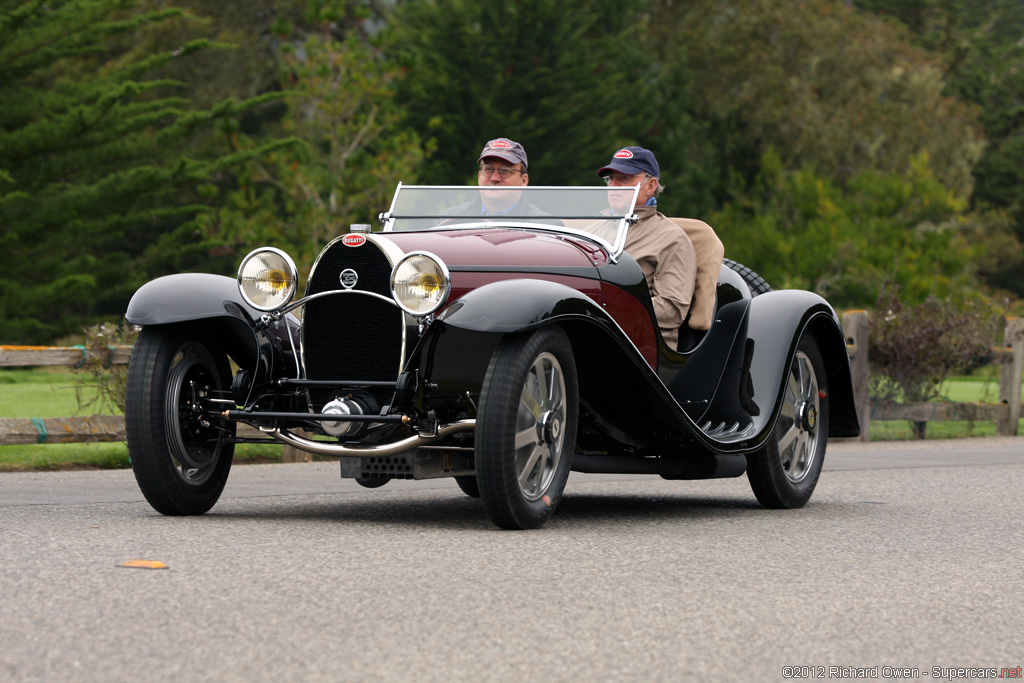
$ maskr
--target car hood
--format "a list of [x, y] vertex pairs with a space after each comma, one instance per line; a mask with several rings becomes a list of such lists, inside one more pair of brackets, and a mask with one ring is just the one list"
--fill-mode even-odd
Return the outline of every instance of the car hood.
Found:
[[596, 266], [608, 260], [605, 252], [595, 244], [571, 236], [540, 233], [521, 229], [487, 228], [477, 229], [434, 230], [426, 232], [400, 232], [374, 233], [378, 237], [389, 239], [404, 252], [427, 251], [441, 258], [447, 266], [478, 266], [483, 268], [528, 266], [549, 267]]

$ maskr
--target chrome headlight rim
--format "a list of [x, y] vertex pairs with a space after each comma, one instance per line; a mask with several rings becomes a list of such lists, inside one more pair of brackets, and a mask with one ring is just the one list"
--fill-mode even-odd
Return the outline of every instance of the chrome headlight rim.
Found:
[[[244, 301], [250, 306], [260, 311], [271, 312], [283, 308], [292, 300], [296, 291], [298, 282], [298, 272], [294, 261], [287, 253], [280, 249], [272, 247], [260, 247], [253, 250], [243, 258], [240, 264], [236, 278], [239, 291]], [[246, 266], [254, 257], [266, 253], [270, 253], [281, 258], [288, 281], [287, 289], [279, 301], [270, 306], [257, 303], [248, 296], [243, 285], [243, 273]]]
[[[392, 298], [403, 311], [416, 318], [424, 318], [432, 315], [445, 305], [451, 292], [451, 279], [449, 270], [443, 260], [433, 253], [422, 250], [417, 250], [408, 253], [393, 266], [389, 281], [389, 287]], [[396, 290], [396, 275], [401, 267], [413, 258], [426, 258], [436, 266], [440, 273], [443, 285], [443, 290], [437, 300], [429, 309], [421, 310], [415, 310], [406, 305], [399, 296]]]

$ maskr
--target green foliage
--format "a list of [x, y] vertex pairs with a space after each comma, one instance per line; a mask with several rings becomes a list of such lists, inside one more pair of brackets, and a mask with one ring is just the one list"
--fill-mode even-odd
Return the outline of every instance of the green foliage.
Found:
[[1024, 280], [1019, 276], [1024, 267], [1024, 148], [1024, 116], [1020, 105], [1024, 91], [1024, 44], [1019, 40], [1024, 28], [1024, 4], [1015, 0], [856, 0], [859, 8], [894, 18], [908, 27], [916, 41], [932, 51], [943, 66], [948, 93], [981, 107], [981, 120], [989, 144], [973, 170], [975, 207], [1001, 210], [1011, 227], [1000, 244], [983, 271], [988, 283], [1024, 296]]
[[[986, 302], [978, 300], [959, 302], [931, 297], [916, 305], [907, 305], [900, 297], [900, 287], [887, 283], [878, 298], [869, 333], [870, 382], [872, 397], [882, 401], [925, 402], [939, 397], [942, 383], [977, 364], [987, 362], [1005, 322]], [[923, 422], [914, 429], [921, 439], [924, 435]]]
[[135, 3], [124, 0], [67, 0], [63, 2], [7, 3], [0, 8], [0, 252], [4, 261], [0, 283], [0, 314], [5, 320], [5, 342], [43, 342], [80, 328], [83, 322], [98, 315], [120, 316], [132, 291], [147, 278], [145, 254], [159, 236], [172, 233], [194, 242], [194, 230], [180, 229], [205, 207], [195, 192], [196, 185], [255, 154], [184, 156], [181, 151], [192, 135], [212, 122], [234, 119], [274, 95], [265, 95], [242, 102], [228, 100], [205, 110], [189, 109], [178, 82], [146, 76], [164, 65], [215, 45], [203, 40], [185, 42], [173, 50], [148, 54], [129, 53], [130, 37], [152, 25], [183, 16], [180, 10], [133, 11]]
[[863, 307], [873, 301], [885, 281], [892, 276], [911, 300], [919, 301], [930, 295], [947, 296], [974, 284], [974, 266], [983, 249], [977, 237], [983, 230], [962, 214], [966, 204], [932, 176], [926, 155], [918, 156], [904, 174], [862, 170], [843, 187], [809, 166], [796, 171], [786, 171], [779, 156], [771, 150], [761, 158], [761, 171], [750, 186], [735, 176], [734, 199], [713, 214], [711, 221], [724, 241], [727, 256], [751, 267], [777, 288], [801, 288], [818, 292], [838, 307]]
[[[175, 0], [174, 5], [188, 11], [187, 17], [149, 25], [139, 32], [128, 55], [170, 51], [197, 37], [232, 46], [230, 50], [208, 50], [192, 55], [189, 60], [176, 59], [158, 68], [154, 76], [188, 83], [189, 98], [198, 107], [205, 108], [229, 98], [244, 100], [264, 93], [281, 89], [280, 54], [297, 36], [305, 36], [313, 32], [328, 33], [342, 40], [351, 31], [366, 33], [384, 10], [379, 0]], [[266, 107], [247, 111], [237, 125], [241, 131], [251, 136], [273, 135], [284, 107]], [[144, 8], [157, 9], [165, 4], [165, 0], [139, 0]]]
[[529, 156], [530, 183], [536, 185], [597, 184], [596, 172], [622, 144], [639, 144], [654, 150], [673, 189], [665, 195], [666, 211], [682, 215], [708, 207], [696, 127], [684, 108], [688, 97], [687, 75], [683, 64], [658, 62], [650, 39], [649, 1], [626, 4], [604, 0], [575, 4], [569, 12], [562, 0], [522, 0], [518, 2], [480, 2], [476, 0], [411, 0], [402, 4], [390, 22], [387, 49], [407, 71], [399, 86], [399, 98], [407, 105], [407, 123], [423, 137], [436, 139], [436, 152], [424, 166], [424, 180], [436, 184], [476, 183], [475, 161], [486, 140], [503, 135], [523, 143]]
[[384, 209], [397, 181], [449, 184], [475, 183], [474, 162], [484, 141], [503, 134], [523, 142], [530, 155], [531, 184], [594, 184], [596, 170], [622, 144], [642, 144], [657, 153], [668, 187], [659, 205], [666, 214], [707, 218], [723, 236], [728, 255], [753, 267], [775, 285], [811, 288], [841, 306], [866, 306], [891, 275], [909, 302], [989, 285], [1024, 294], [1024, 149], [1020, 103], [1024, 82], [1024, 6], [1017, 0], [858, 0], [858, 12], [839, 0], [712, 0], [569, 3], [547, 0], [490, 3], [471, 0], [178, 0], [174, 9], [161, 0], [0, 0], [0, 313], [5, 321], [2, 342], [48, 342], [98, 320], [117, 318], [137, 285], [157, 275], [184, 270], [232, 273], [240, 256], [259, 243], [280, 246], [305, 265], [328, 238]]
[[972, 170], [983, 147], [975, 109], [942, 94], [945, 84], [941, 65], [922, 50], [913, 48], [897, 25], [866, 15], [859, 15], [835, 0], [695, 0], [684, 3], [664, 3], [655, 27], [663, 37], [660, 45], [683, 53], [692, 71], [695, 116], [708, 123], [710, 140], [718, 152], [720, 198], [724, 198], [730, 172], [740, 172], [748, 181], [758, 172], [757, 161], [769, 146], [775, 148], [787, 170], [810, 166], [824, 177], [843, 183], [863, 171], [904, 173], [909, 159], [927, 151], [936, 179], [961, 197], [969, 196]]
[[250, 161], [222, 208], [198, 219], [208, 241], [232, 252], [252, 244], [273, 244], [286, 248], [299, 263], [310, 263], [323, 246], [355, 222], [369, 223], [388, 203], [399, 181], [414, 182], [428, 149], [414, 132], [400, 127], [401, 110], [393, 101], [392, 85], [393, 69], [363, 40], [352, 34], [344, 41], [314, 34], [296, 49], [283, 52], [282, 65], [290, 89], [286, 100], [288, 109], [280, 125], [304, 144]]

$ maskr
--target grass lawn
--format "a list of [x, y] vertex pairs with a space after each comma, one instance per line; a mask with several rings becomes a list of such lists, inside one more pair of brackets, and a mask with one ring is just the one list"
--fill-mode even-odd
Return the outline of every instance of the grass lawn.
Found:
[[[0, 368], [0, 417], [45, 418], [90, 415], [98, 411], [88, 408], [79, 408], [79, 396], [84, 403], [97, 396], [97, 390], [80, 384], [89, 376], [72, 374], [64, 368]], [[124, 442], [108, 443], [18, 445], [0, 446], [0, 471], [51, 470], [82, 468], [128, 468], [130, 464], [127, 447]], [[268, 462], [281, 461], [283, 446], [276, 444], [236, 444], [234, 462]], [[104, 407], [102, 414], [118, 414], [116, 410]]]
[[[972, 375], [955, 377], [948, 380], [941, 386], [941, 392], [945, 400], [952, 402], [967, 403], [977, 402], [988, 403], [997, 403], [999, 399], [999, 371], [996, 366], [990, 365], [979, 369]], [[972, 423], [965, 421], [929, 421], [927, 428], [927, 438], [934, 439], [996, 436], [996, 426], [994, 422], [983, 421]], [[872, 441], [897, 440], [911, 440], [913, 436], [910, 423], [904, 420], [896, 421], [871, 421], [870, 428]], [[1018, 434], [1024, 434], [1024, 417], [1019, 423]]]
[[[89, 376], [72, 374], [65, 368], [0, 368], [0, 417], [46, 418], [93, 414], [98, 410], [80, 407], [80, 403], [96, 398], [96, 389], [82, 384]], [[21, 470], [87, 468], [125, 468], [130, 466], [126, 444], [122, 443], [57, 444], [0, 446], [0, 472]], [[997, 402], [999, 389], [995, 368], [990, 366], [971, 376], [953, 378], [943, 386], [946, 400], [957, 402]], [[994, 436], [997, 428], [993, 422], [934, 422], [928, 422], [927, 435], [929, 439]], [[282, 446], [275, 444], [237, 444], [235, 451], [235, 461], [240, 463], [282, 461]], [[910, 423], [903, 421], [871, 421], [872, 441], [912, 439]], [[1018, 433], [1024, 434], [1024, 417]], [[103, 414], [113, 414], [112, 410], [104, 407]]]
[[972, 402], [997, 403], [999, 399], [999, 378], [996, 367], [990, 365], [980, 369], [974, 375], [954, 377], [944, 383], [941, 390], [946, 399], [953, 402]]

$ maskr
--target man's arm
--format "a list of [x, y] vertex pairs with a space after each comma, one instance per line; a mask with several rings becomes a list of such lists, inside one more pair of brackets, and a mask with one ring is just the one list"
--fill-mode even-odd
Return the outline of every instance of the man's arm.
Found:
[[651, 294], [654, 310], [660, 327], [669, 330], [676, 330], [682, 325], [689, 311], [692, 300], [696, 270], [696, 256], [691, 242], [685, 232], [678, 230], [678, 235], [671, 241], [665, 245], [660, 254]]

